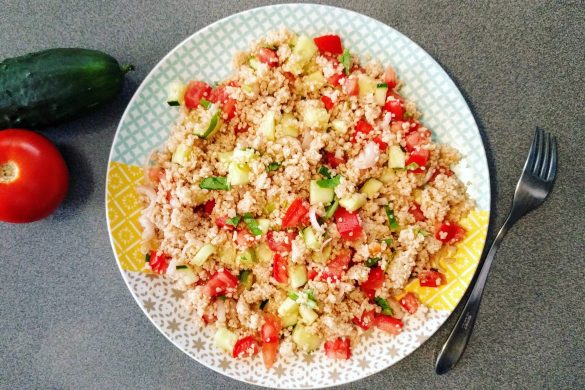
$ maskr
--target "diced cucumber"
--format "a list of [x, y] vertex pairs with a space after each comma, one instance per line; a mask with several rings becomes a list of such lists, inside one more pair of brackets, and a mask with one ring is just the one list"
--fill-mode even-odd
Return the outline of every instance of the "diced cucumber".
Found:
[[253, 94], [254, 90], [252, 85], [250, 84], [244, 84], [243, 86], [242, 84], [242, 89], [245, 93], [249, 94]]
[[281, 303], [281, 304], [277, 310], [278, 313], [280, 317], [282, 317], [290, 315], [296, 315], [298, 312], [299, 308], [299, 304], [297, 303], [292, 299], [288, 297]]
[[400, 146], [396, 145], [391, 145], [389, 149], [389, 168], [397, 168], [401, 169], [405, 168], [406, 155], [404, 151], [402, 150]]
[[360, 192], [371, 198], [374, 198], [379, 192], [383, 186], [382, 182], [376, 179], [372, 178], [371, 178], [366, 181], [362, 187], [361, 186]]
[[385, 168], [381, 175], [378, 179], [383, 183], [385, 184], [389, 184], [393, 179], [395, 177], [395, 173], [394, 169], [390, 168], [387, 168], [386, 170]]
[[238, 254], [237, 258], [240, 264], [246, 265], [250, 265], [250, 266], [256, 263], [256, 257], [255, 253], [252, 249], [248, 248], [247, 249], [243, 251]]
[[384, 106], [388, 89], [388, 85], [385, 83], [380, 83], [382, 84], [377, 84], [375, 92], [375, 98], [376, 104], [380, 106]]
[[184, 102], [184, 95], [187, 88], [187, 85], [178, 80], [171, 82], [167, 87], [167, 103], [171, 106], [178, 106]]
[[272, 263], [274, 255], [274, 252], [270, 249], [266, 243], [262, 242], [255, 247], [255, 251], [256, 257], [260, 263]]
[[226, 352], [231, 353], [233, 352], [233, 349], [237, 341], [237, 335], [224, 327], [219, 327], [214, 336], [214, 342], [215, 346], [226, 351]]
[[339, 204], [339, 200], [338, 199], [334, 199], [333, 203], [331, 203], [328, 207], [327, 205], [326, 211], [324, 217], [325, 220], [329, 220], [335, 213], [338, 208]]
[[377, 84], [375, 80], [371, 77], [367, 75], [363, 74], [359, 74], [358, 76], [359, 94], [360, 97], [364, 96], [368, 94], [373, 93], [376, 91], [376, 86]]
[[313, 250], [317, 250], [320, 249], [321, 244], [320, 243], [315, 232], [312, 227], [306, 227], [302, 232], [303, 238], [305, 242], [306, 247]]
[[207, 124], [202, 126], [195, 129], [194, 134], [204, 139], [210, 139], [221, 127], [223, 123], [221, 116], [221, 112], [218, 108], [217, 110], [212, 116]]
[[313, 255], [313, 261], [314, 261], [321, 264], [327, 264], [331, 255], [331, 251], [332, 251], [331, 245], [327, 244], [321, 251], [316, 251]]
[[297, 347], [308, 352], [315, 350], [320, 346], [321, 342], [321, 338], [315, 334], [311, 334], [303, 325], [297, 324], [294, 329], [292, 335], [293, 342], [297, 345]]
[[243, 289], [248, 290], [250, 289], [253, 283], [254, 279], [254, 277], [251, 270], [242, 270], [239, 275], [239, 279], [240, 285]]
[[309, 307], [304, 305], [300, 305], [299, 311], [302, 321], [303, 322], [308, 325], [312, 324], [318, 317], [317, 313]]
[[328, 204], [332, 202], [334, 197], [334, 188], [323, 188], [318, 185], [316, 180], [312, 180], [310, 183], [310, 204], [313, 205], [321, 203]]
[[283, 66], [284, 70], [292, 73], [297, 75], [301, 73], [303, 68], [307, 62], [311, 59], [318, 49], [312, 38], [310, 38], [304, 35], [298, 36], [298, 38], [290, 56], [287, 61]]
[[338, 119], [336, 119], [331, 122], [331, 127], [337, 132], [343, 134], [347, 133], [348, 127], [349, 129], [348, 123], [344, 120]]
[[279, 317], [281, 318], [281, 323], [284, 328], [287, 328], [295, 325], [298, 321], [298, 314], [294, 313], [292, 314]]
[[268, 202], [264, 205], [262, 210], [264, 214], [268, 215], [272, 213], [276, 208], [276, 204], [273, 202]]
[[190, 260], [190, 263], [197, 266], [202, 266], [209, 257], [215, 253], [216, 249], [215, 245], [209, 244], [205, 244], [200, 248], [196, 254], [193, 259]]
[[221, 152], [219, 153], [218, 154], [218, 161], [222, 163], [230, 163], [232, 160], [233, 152]]
[[267, 234], [269, 230], [270, 226], [270, 221], [267, 219], [257, 219], [256, 221], [259, 229], [262, 231], [262, 234]]
[[265, 115], [260, 124], [259, 131], [266, 139], [271, 140], [275, 140], [275, 111], [268, 111]]
[[250, 162], [252, 160], [257, 157], [256, 151], [252, 148], [248, 148], [240, 149], [238, 148], [233, 150], [231, 159], [233, 162], [244, 163]]
[[248, 60], [248, 65], [254, 69], [254, 70], [258, 70], [260, 68], [261, 64], [261, 63], [256, 56], [251, 56]]
[[321, 88], [326, 85], [326, 81], [321, 71], [318, 70], [311, 73], [303, 78], [303, 82], [307, 91], [317, 91]]
[[277, 137], [281, 137], [285, 136], [298, 137], [299, 133], [298, 122], [294, 115], [290, 113], [284, 113], [278, 126], [277, 127]]
[[322, 131], [326, 129], [328, 124], [329, 118], [329, 114], [325, 108], [313, 107], [306, 107], [303, 111], [303, 123], [308, 127], [315, 130]]
[[223, 246], [219, 254], [219, 258], [222, 263], [228, 265], [234, 265], [237, 253], [236, 248], [234, 244], [228, 241]]
[[293, 289], [296, 289], [304, 285], [307, 281], [307, 271], [305, 265], [300, 264], [296, 264], [290, 267], [289, 272], [290, 284]]
[[187, 145], [183, 143], [182, 143], [177, 146], [177, 147], [175, 151], [172, 156], [172, 162], [178, 164], [182, 166], [185, 166], [190, 157], [192, 152], [192, 148]]
[[239, 185], [244, 185], [249, 183], [249, 179], [250, 169], [247, 164], [243, 163], [239, 163], [231, 162], [228, 167], [228, 174], [227, 178], [230, 185], [234, 186]]
[[192, 269], [190, 267], [186, 266], [183, 268], [179, 268], [177, 267], [175, 271], [180, 276], [182, 280], [186, 285], [190, 285], [196, 282], [196, 276]]
[[344, 198], [339, 201], [340, 205], [348, 211], [353, 212], [357, 210], [363, 206], [366, 202], [366, 195], [359, 193], [355, 193], [348, 197]]

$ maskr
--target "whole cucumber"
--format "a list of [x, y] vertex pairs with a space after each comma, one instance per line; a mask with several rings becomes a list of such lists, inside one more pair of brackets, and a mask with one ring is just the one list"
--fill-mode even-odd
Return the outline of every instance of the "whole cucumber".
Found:
[[17, 127], [40, 128], [60, 123], [87, 113], [113, 99], [121, 91], [125, 73], [133, 69], [131, 65], [121, 67], [116, 59], [100, 51], [75, 48], [59, 48], [42, 51], [4, 60], [0, 64], [0, 128]]

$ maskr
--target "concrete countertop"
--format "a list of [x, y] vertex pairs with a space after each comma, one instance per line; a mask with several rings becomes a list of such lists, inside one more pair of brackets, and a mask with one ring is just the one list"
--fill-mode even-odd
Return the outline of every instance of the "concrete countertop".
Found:
[[[475, 331], [466, 353], [455, 370], [443, 376], [435, 375], [432, 364], [453, 323], [453, 318], [413, 354], [392, 367], [366, 379], [343, 387], [348, 389], [427, 388], [585, 388], [585, 222], [584, 171], [585, 117], [585, 4], [580, 1], [463, 2], [355, 0], [334, 3], [378, 19], [407, 35], [439, 61], [463, 92], [484, 135], [493, 183], [494, 215], [490, 238], [505, 217], [536, 125], [558, 135], [560, 168], [555, 189], [547, 202], [512, 229], [498, 253], [488, 283]], [[224, 2], [188, 1], [5, 1], [0, 4], [0, 58], [6, 58], [50, 47], [87, 47], [106, 51], [124, 63], [133, 63], [137, 70], [130, 74], [122, 95], [112, 104], [80, 120], [44, 131], [61, 149], [71, 170], [71, 187], [66, 201], [52, 217], [27, 225], [0, 225], [0, 389], [182, 389], [251, 388], [201, 366], [167, 341], [145, 317], [127, 289], [119, 273], [108, 239], [104, 206], [104, 187], [108, 155], [119, 119], [135, 89], [152, 68], [169, 50], [195, 31], [225, 16], [270, 2], [249, 0]]]

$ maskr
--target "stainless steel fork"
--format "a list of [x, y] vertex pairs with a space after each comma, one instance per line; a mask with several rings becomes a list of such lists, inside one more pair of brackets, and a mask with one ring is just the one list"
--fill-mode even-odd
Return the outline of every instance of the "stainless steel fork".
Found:
[[434, 368], [439, 375], [445, 373], [454, 367], [463, 354], [470, 338], [478, 313], [483, 292], [491, 265], [499, 245], [509, 229], [523, 216], [542, 204], [552, 189], [557, 171], [557, 146], [555, 137], [537, 128], [535, 132], [533, 141], [519, 181], [516, 188], [511, 209], [507, 218], [488, 251], [484, 261], [478, 276], [461, 314], [450, 335], [439, 354]]

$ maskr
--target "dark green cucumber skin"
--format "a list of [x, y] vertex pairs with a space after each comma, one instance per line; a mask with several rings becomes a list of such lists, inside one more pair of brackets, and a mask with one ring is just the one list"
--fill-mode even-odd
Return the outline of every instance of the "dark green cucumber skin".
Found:
[[42, 51], [4, 60], [0, 64], [0, 129], [12, 127], [24, 127], [36, 129], [54, 125], [83, 115], [111, 100], [120, 92], [123, 85], [124, 75], [132, 66], [122, 68], [115, 58], [99, 51], [73, 48], [61, 48]]

